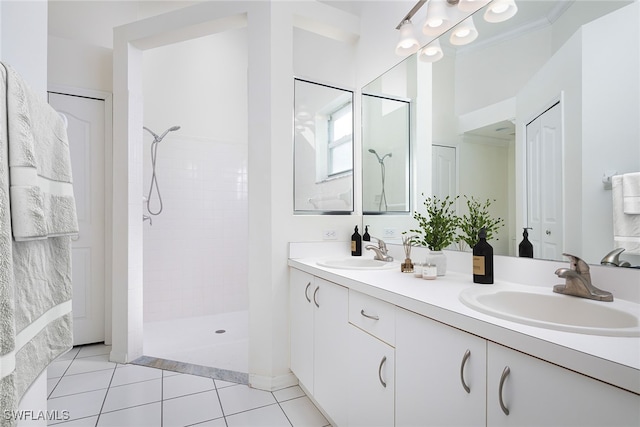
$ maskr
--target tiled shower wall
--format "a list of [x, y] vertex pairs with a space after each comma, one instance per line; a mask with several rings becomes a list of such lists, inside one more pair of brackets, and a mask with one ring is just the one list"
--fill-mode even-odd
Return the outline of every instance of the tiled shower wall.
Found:
[[[161, 214], [153, 217], [153, 226], [144, 221], [144, 322], [248, 310], [247, 262], [248, 247], [247, 162], [247, 144], [235, 141], [217, 141], [183, 136], [181, 130], [169, 134], [158, 146], [156, 173], [164, 206]], [[144, 193], [148, 194], [151, 177], [150, 144], [152, 138], [145, 132], [144, 161]], [[159, 207], [155, 190], [152, 196], [151, 209], [155, 211]], [[165, 131], [159, 128], [156, 133]]]

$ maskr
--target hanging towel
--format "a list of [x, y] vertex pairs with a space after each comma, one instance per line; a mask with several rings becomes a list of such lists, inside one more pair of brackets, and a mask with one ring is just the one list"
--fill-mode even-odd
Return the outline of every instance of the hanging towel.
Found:
[[640, 215], [640, 171], [635, 173], [622, 174], [622, 188], [624, 212], [626, 214], [631, 214]]
[[10, 198], [12, 209], [12, 219], [13, 235], [16, 240], [44, 239], [48, 237], [77, 234], [78, 227], [73, 194], [69, 148], [65, 124], [61, 116], [35, 93], [31, 91], [22, 79], [11, 67], [7, 65], [7, 99], [10, 183]]
[[71, 235], [78, 233], [71, 179], [69, 149], [65, 127], [50, 118], [59, 117], [51, 107], [38, 97], [9, 66], [0, 63], [0, 343], [0, 423], [2, 427], [14, 426], [17, 422], [15, 414], [22, 396], [53, 360], [72, 347], [71, 281]]
[[614, 247], [623, 248], [629, 253], [640, 254], [640, 214], [631, 214], [625, 213], [624, 192], [624, 175], [612, 176], [613, 217]]

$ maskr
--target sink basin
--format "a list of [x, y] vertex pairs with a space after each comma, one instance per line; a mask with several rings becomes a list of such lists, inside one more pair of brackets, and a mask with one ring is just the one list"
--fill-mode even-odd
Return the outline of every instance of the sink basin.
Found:
[[397, 263], [381, 261], [369, 258], [365, 258], [351, 257], [353, 258], [329, 259], [317, 261], [317, 264], [324, 267], [340, 269], [367, 270], [381, 270], [399, 268]]
[[473, 309], [486, 314], [512, 321], [545, 328], [594, 335], [640, 337], [640, 305], [625, 300], [615, 300], [611, 302], [596, 301], [553, 293], [551, 288], [541, 288], [530, 286], [516, 286], [493, 285], [485, 287], [466, 288], [459, 296], [461, 302]]

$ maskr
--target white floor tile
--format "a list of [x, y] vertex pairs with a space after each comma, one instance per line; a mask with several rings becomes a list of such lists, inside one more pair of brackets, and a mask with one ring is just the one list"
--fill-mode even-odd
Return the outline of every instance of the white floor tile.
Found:
[[254, 389], [244, 385], [235, 385], [237, 386], [223, 388], [218, 390], [219, 395], [225, 415], [233, 414], [276, 403], [274, 396], [270, 392]]
[[163, 401], [163, 427], [181, 427], [219, 418], [223, 416], [216, 390], [209, 391], [193, 394]]
[[61, 378], [48, 378], [47, 381], [47, 398], [49, 398], [56, 385], [57, 385]]
[[100, 427], [106, 426], [119, 427], [141, 427], [145, 426], [154, 427], [162, 426], [161, 417], [161, 403], [157, 402], [149, 404], [101, 414], [97, 426]]
[[70, 350], [64, 354], [60, 355], [56, 360], [56, 361], [67, 360], [71, 360], [75, 358], [78, 353], [80, 349], [79, 347], [75, 347]]
[[97, 415], [89, 417], [73, 420], [56, 424], [56, 426], [61, 427], [95, 427], [98, 417]]
[[176, 397], [215, 389], [214, 380], [210, 378], [186, 374], [164, 377], [163, 380], [163, 399], [168, 399]]
[[302, 397], [286, 401], [281, 403], [281, 406], [287, 416], [294, 427], [323, 427], [329, 424], [326, 419], [315, 406], [307, 396]]
[[132, 365], [120, 365], [116, 368], [111, 385], [112, 386], [116, 386], [149, 380], [162, 378], [162, 370], [148, 367]]
[[226, 418], [228, 427], [291, 427], [291, 425], [284, 413], [276, 403], [272, 405], [244, 412], [229, 416]]
[[66, 375], [60, 379], [51, 396], [53, 398], [67, 395], [108, 388], [113, 374], [113, 370], [101, 370], [103, 371], [98, 371], [72, 375]]
[[108, 412], [149, 403], [161, 401], [161, 379], [153, 380], [113, 387], [109, 388], [102, 412]]
[[72, 362], [72, 360], [57, 360], [51, 363], [47, 368], [47, 378], [58, 378], [62, 376], [68, 368]]
[[94, 344], [92, 345], [87, 345], [79, 347], [79, 351], [77, 355], [78, 358], [87, 357], [101, 355], [108, 355], [111, 351], [112, 346], [107, 346], [103, 344]]
[[282, 402], [304, 396], [306, 396], [303, 390], [298, 386], [294, 386], [278, 390], [273, 392], [274, 396], [278, 402]]
[[227, 387], [235, 386], [239, 385], [237, 383], [229, 382], [221, 380], [216, 379], [215, 381], [214, 379], [217, 388], [219, 389]]
[[194, 424], [192, 427], [227, 427], [227, 424], [224, 418], [220, 418], [215, 420], [207, 421], [203, 423]]
[[47, 405], [49, 411], [68, 411], [70, 416], [70, 420], [74, 420], [99, 414], [106, 394], [108, 390], [100, 390], [87, 392], [76, 395], [72, 395], [49, 399]]
[[93, 356], [81, 358], [76, 357], [67, 371], [65, 375], [97, 371], [100, 370], [115, 369], [117, 363], [109, 362], [108, 355], [96, 355], [98, 356]]

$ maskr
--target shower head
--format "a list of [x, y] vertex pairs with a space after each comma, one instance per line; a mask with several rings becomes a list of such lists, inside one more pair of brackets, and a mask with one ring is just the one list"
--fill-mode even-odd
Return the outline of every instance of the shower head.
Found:
[[155, 133], [146, 127], [143, 127], [143, 129], [149, 132], [154, 138], [154, 142], [160, 142], [168, 133], [172, 131], [176, 131], [180, 129], [180, 126], [173, 126], [168, 129], [160, 136], [159, 136]]
[[388, 153], [381, 158], [378, 154], [374, 149], [370, 149], [367, 151], [374, 154], [379, 162], [380, 163], [382, 164], [385, 158], [388, 157], [392, 157], [392, 153]]

